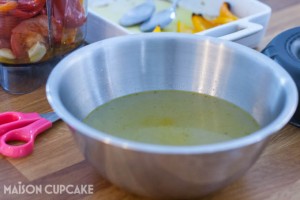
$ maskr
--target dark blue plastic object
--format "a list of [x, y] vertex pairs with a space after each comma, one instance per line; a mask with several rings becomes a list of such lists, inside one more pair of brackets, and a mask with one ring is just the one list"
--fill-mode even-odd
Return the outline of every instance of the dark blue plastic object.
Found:
[[[297, 86], [300, 95], [300, 27], [295, 27], [297, 28], [290, 29], [280, 34], [272, 40], [262, 52], [263, 53], [277, 62], [291, 75], [295, 82]], [[298, 107], [295, 113], [290, 122], [292, 124], [300, 128], [300, 107], [298, 103]]]

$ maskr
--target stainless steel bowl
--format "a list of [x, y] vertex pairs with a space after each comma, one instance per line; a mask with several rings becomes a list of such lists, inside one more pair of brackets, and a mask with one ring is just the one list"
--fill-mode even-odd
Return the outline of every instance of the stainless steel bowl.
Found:
[[[62, 60], [53, 70], [47, 83], [47, 97], [54, 110], [70, 127], [83, 153], [88, 161], [97, 168], [101, 175], [116, 185], [137, 194], [164, 199], [168, 198], [179, 199], [199, 197], [214, 191], [228, 184], [244, 173], [256, 160], [266, 145], [269, 138], [286, 124], [292, 116], [297, 106], [298, 97], [295, 84], [286, 71], [273, 61], [265, 56], [249, 48], [233, 43], [214, 38], [172, 33], [150, 33], [146, 34], [124, 36], [101, 41], [87, 46], [76, 51]], [[251, 114], [261, 124], [261, 129], [245, 137], [221, 143], [199, 146], [190, 146], [182, 147], [145, 144], [122, 139], [94, 129], [81, 121], [90, 112], [99, 105], [118, 97], [129, 94], [149, 90], [159, 90], [161, 89], [173, 89], [199, 92], [215, 96], [229, 101], [239, 106]]]

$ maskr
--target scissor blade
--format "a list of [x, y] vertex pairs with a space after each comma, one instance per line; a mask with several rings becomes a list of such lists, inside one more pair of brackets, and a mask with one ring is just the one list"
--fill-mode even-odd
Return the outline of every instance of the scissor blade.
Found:
[[50, 113], [46, 113], [40, 114], [41, 117], [46, 119], [52, 122], [53, 123], [61, 119], [60, 118], [55, 112], [48, 112]]

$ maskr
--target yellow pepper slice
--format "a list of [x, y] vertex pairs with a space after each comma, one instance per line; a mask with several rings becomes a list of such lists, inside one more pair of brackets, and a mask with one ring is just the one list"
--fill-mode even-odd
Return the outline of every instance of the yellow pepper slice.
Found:
[[231, 12], [229, 7], [230, 7], [228, 3], [223, 3], [223, 5], [221, 7], [220, 11], [220, 15], [216, 18], [212, 20], [211, 19], [211, 23], [213, 23], [217, 25], [225, 24], [236, 20], [239, 18], [236, 16]]
[[160, 26], [156, 26], [154, 30], [152, 31], [155, 32], [162, 32], [162, 31]]
[[192, 21], [194, 28], [194, 32], [198, 32], [211, 28], [215, 26], [215, 24], [207, 20], [202, 16], [200, 15], [192, 14]]
[[226, 2], [224, 3], [223, 4], [220, 10], [220, 16], [222, 17], [233, 18], [231, 19], [236, 20], [239, 18], [233, 14], [230, 10], [230, 6], [228, 2], [227, 4]]
[[214, 19], [210, 20], [209, 20], [205, 18], [201, 15], [193, 14], [192, 17], [192, 23], [194, 27], [194, 32], [200, 32], [214, 27], [220, 25], [228, 23], [234, 21], [238, 19], [238, 17], [233, 14], [230, 10], [230, 5], [227, 3], [223, 3], [223, 4], [221, 7], [219, 16]]
[[194, 28], [194, 32], [200, 32], [206, 29], [202, 23], [201, 22], [200, 18], [196, 15], [192, 15], [192, 21]]
[[179, 20], [177, 22], [177, 32], [182, 33], [194, 33], [194, 31], [192, 27], [190, 27]]

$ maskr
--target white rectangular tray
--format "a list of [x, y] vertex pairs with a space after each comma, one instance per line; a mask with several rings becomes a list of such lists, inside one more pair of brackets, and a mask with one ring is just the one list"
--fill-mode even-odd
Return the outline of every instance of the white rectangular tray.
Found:
[[[271, 14], [271, 8], [257, 0], [227, 0], [232, 6], [232, 10], [239, 18], [239, 20], [222, 25], [197, 33], [196, 34], [200, 36], [203, 35], [211, 36], [233, 41], [246, 46], [253, 48], [257, 46], [261, 40], [265, 33]], [[90, 43], [94, 42], [108, 38], [118, 36], [129, 34], [134, 34], [118, 24], [111, 21], [101, 16], [101, 13], [95, 12], [90, 6], [89, 8], [87, 26], [87, 32], [86, 41]], [[95, 1], [97, 0], [90, 0]]]

